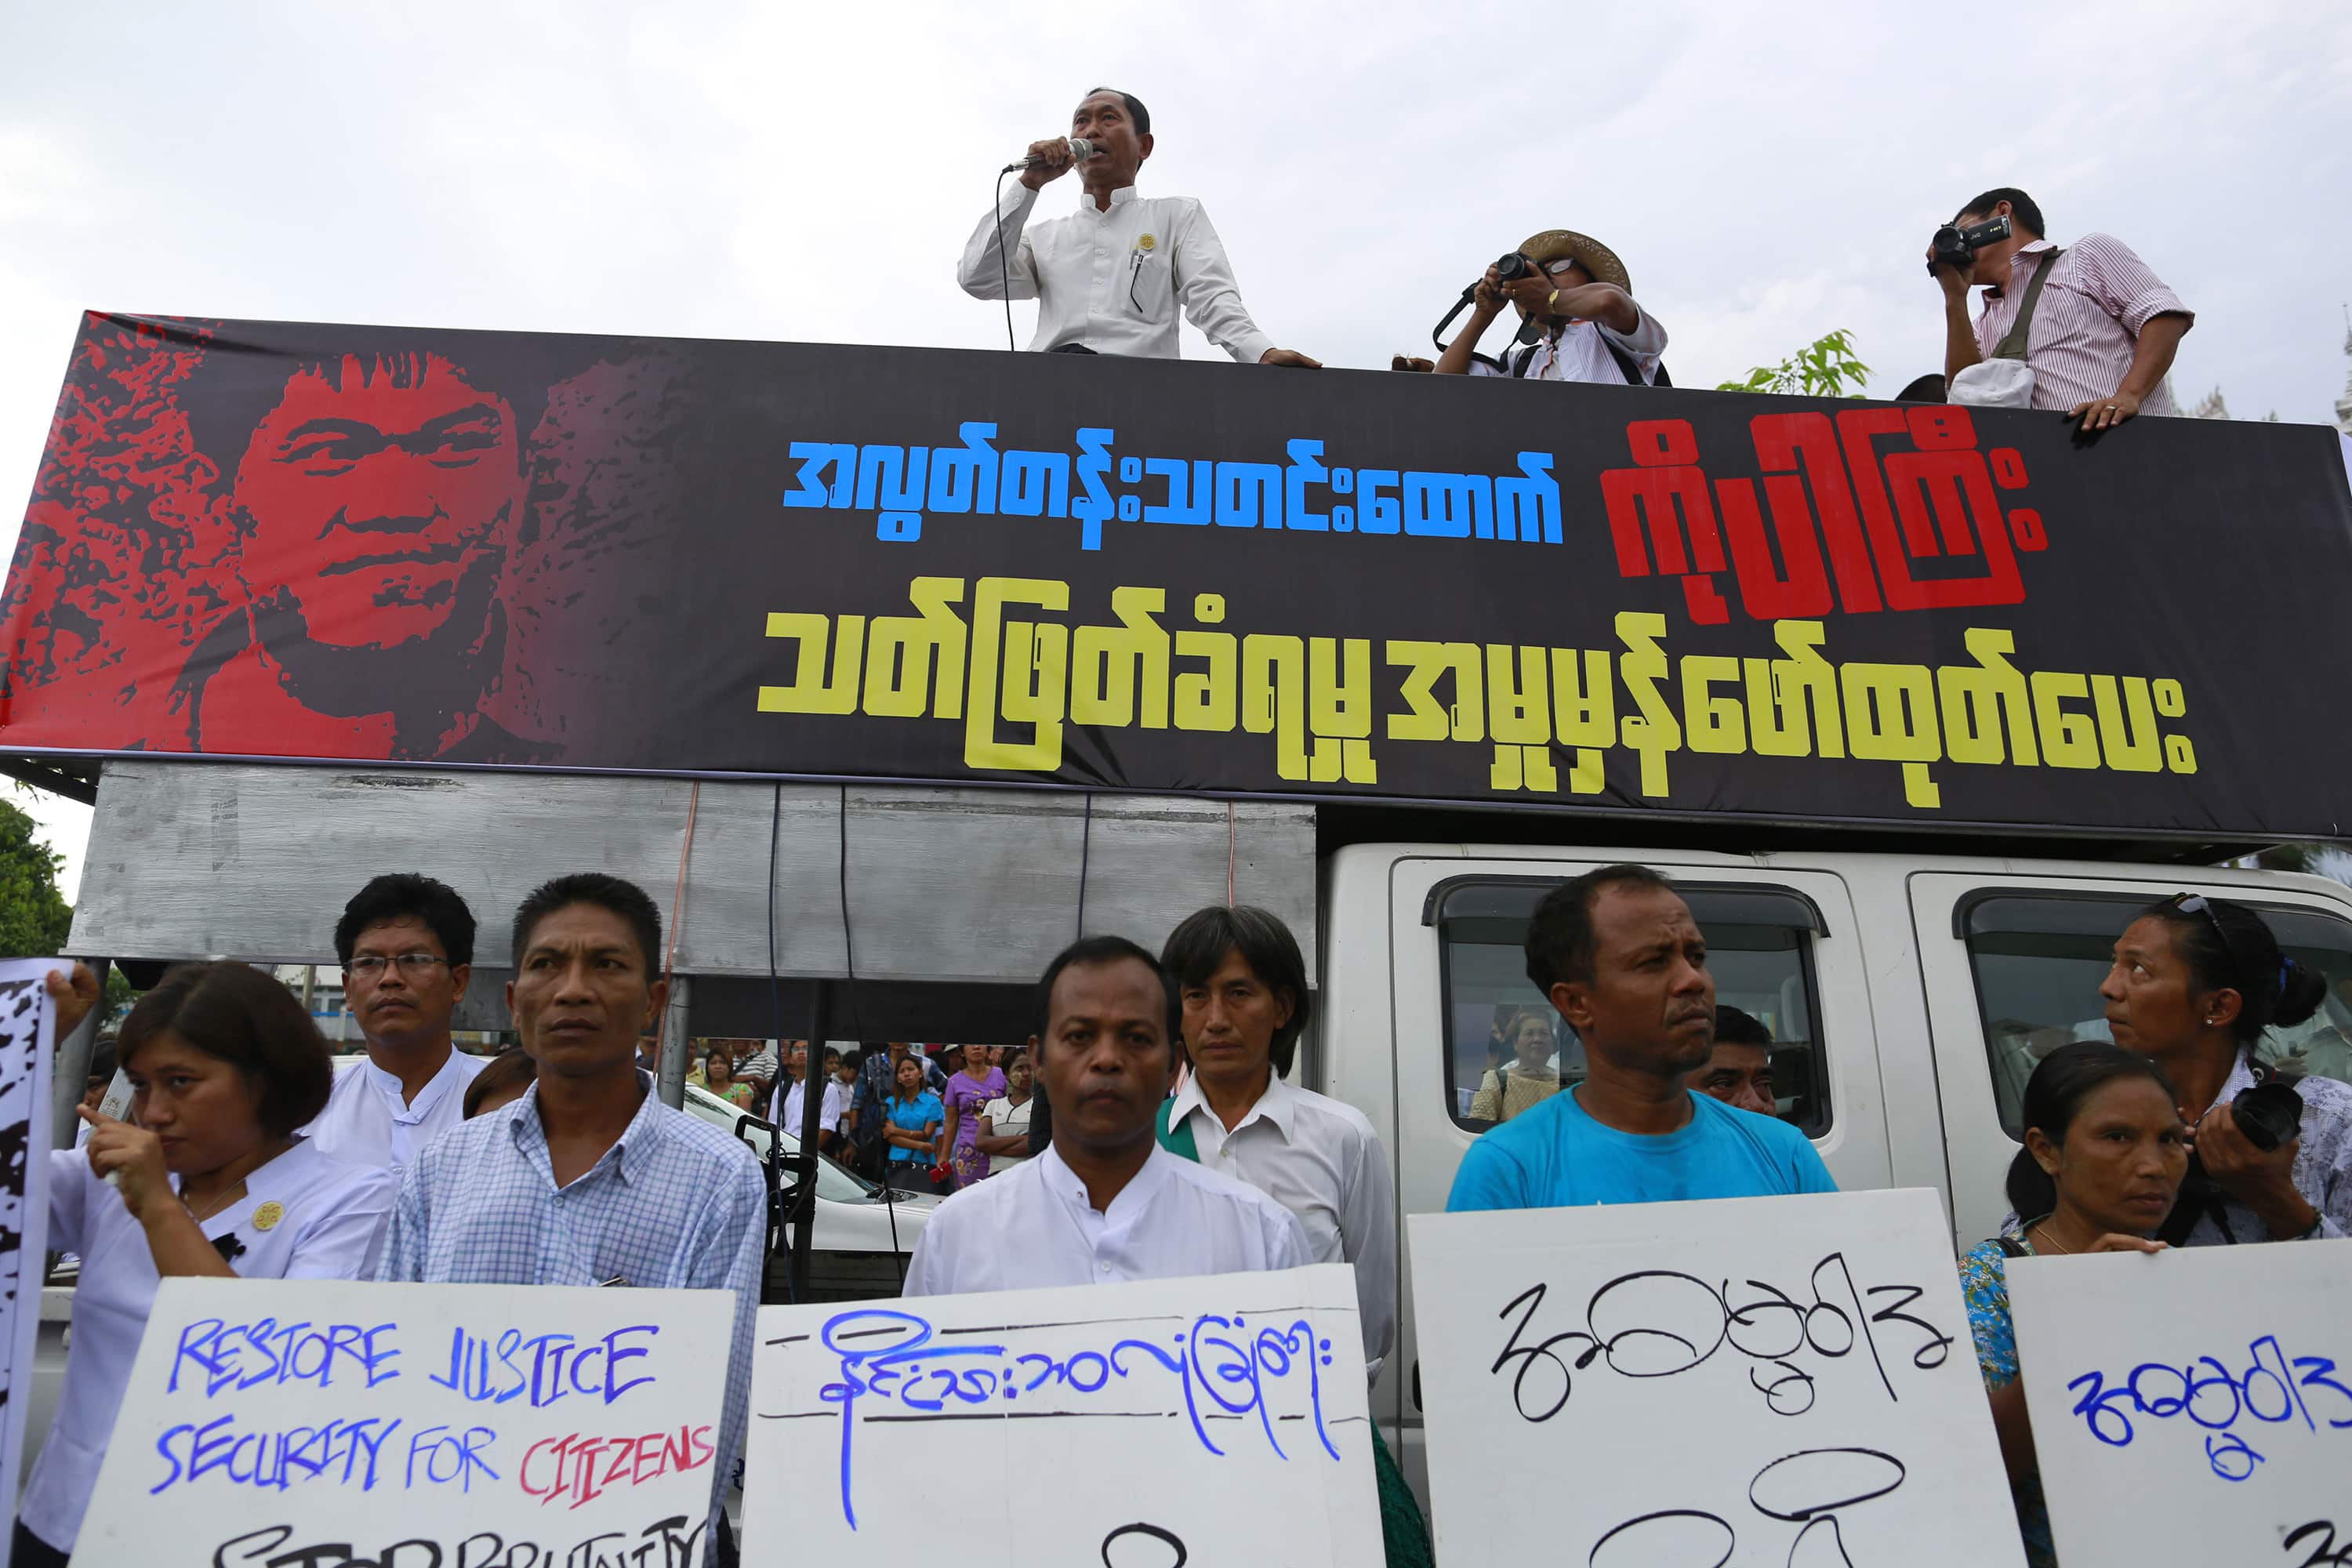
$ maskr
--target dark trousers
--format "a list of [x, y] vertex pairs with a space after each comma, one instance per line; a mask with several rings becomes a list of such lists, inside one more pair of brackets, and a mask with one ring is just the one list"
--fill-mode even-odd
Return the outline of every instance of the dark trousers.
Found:
[[68, 1554], [56, 1549], [29, 1531], [20, 1520], [14, 1526], [10, 1562], [13, 1568], [68, 1568]]

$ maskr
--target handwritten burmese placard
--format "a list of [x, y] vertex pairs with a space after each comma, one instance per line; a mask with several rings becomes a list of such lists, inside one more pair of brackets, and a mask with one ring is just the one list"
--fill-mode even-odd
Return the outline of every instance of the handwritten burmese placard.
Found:
[[762, 1308], [754, 1370], [743, 1535], [747, 1565], [851, 1561], [868, 1568], [938, 1568], [944, 1552], [963, 1568], [1032, 1568], [1049, 1563], [1136, 1568], [1278, 1563], [1287, 1568], [1360, 1568], [1382, 1554], [1354, 1280], [1347, 1266], [1327, 1265], [1285, 1272], [843, 1305]]
[[625, 1562], [637, 1568], [699, 1568], [712, 1486], [733, 1304], [729, 1292], [179, 1279], [163, 1281], [77, 1547], [77, 1562], [230, 1567], [299, 1563], [305, 1568], [527, 1568]]
[[1557, 1563], [1592, 1568], [1705, 1568], [1796, 1564], [1832, 1568], [1975, 1568], [2023, 1562], [1937, 1195], [1920, 1190], [1410, 1217], [1411, 1257], [1438, 1560], [1448, 1563]]
[[2187, 1248], [2160, 1254], [2009, 1259], [2006, 1268], [2028, 1405], [2061, 1563], [2278, 1563], [2286, 1568], [2352, 1564], [2352, 1240], [2316, 1239], [2291, 1244]]

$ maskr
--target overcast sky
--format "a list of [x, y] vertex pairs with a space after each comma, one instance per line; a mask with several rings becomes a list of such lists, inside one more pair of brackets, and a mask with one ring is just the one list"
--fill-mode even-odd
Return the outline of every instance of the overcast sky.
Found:
[[[12, 545], [80, 310], [992, 348], [1003, 343], [1003, 312], [956, 289], [951, 264], [990, 200], [996, 166], [1061, 130], [1086, 88], [1108, 81], [1149, 103], [1159, 141], [1142, 188], [1202, 196], [1223, 236], [1251, 310], [1274, 339], [1339, 366], [1376, 367], [1417, 344], [1466, 280], [1531, 230], [1572, 226], [1611, 244], [1671, 339], [1665, 361], [1681, 384], [1711, 385], [1841, 327], [1853, 331], [1880, 396], [1941, 363], [1938, 294], [1919, 260], [1931, 227], [1981, 188], [2015, 184], [2034, 195], [2061, 244], [2089, 229], [2122, 236], [2199, 313], [2173, 373], [2184, 402], [2221, 387], [2237, 416], [2326, 423], [2346, 384], [2344, 302], [2352, 280], [2352, 7], [2337, 3], [1984, 6], [1161, 4], [1011, 6], [538, 3], [152, 5], [0, 4], [0, 543]], [[87, 812], [44, 806], [77, 875]], [[1040, 199], [1047, 216], [1076, 204], [1071, 177]]]

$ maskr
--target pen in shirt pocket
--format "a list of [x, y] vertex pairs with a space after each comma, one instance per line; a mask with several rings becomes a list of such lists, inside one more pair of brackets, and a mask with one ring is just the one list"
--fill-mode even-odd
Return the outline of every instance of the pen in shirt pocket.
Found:
[[610, 1278], [598, 1282], [598, 1288], [630, 1287], [630, 1282], [625, 1276], [617, 1274]]

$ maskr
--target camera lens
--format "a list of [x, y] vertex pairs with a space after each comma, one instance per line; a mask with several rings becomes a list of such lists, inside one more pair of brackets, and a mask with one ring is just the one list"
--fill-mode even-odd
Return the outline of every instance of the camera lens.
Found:
[[1533, 269], [1533, 265], [1523, 254], [1513, 252], [1501, 257], [1495, 265], [1500, 281], [1508, 282], [1528, 275]]
[[2252, 1086], [2239, 1092], [2232, 1100], [2232, 1117], [2249, 1142], [2264, 1152], [2274, 1151], [2299, 1136], [2304, 1104], [2298, 1092], [2290, 1086], [2274, 1082]]

